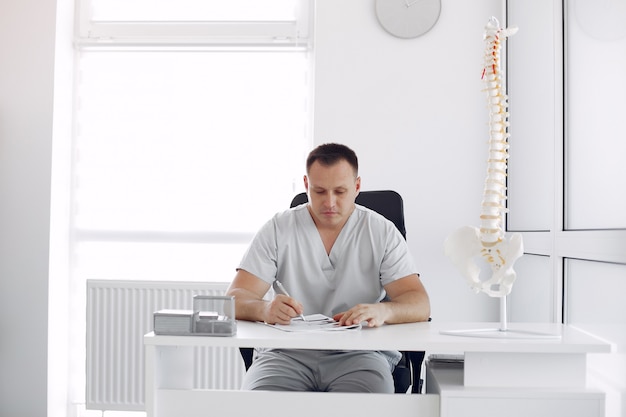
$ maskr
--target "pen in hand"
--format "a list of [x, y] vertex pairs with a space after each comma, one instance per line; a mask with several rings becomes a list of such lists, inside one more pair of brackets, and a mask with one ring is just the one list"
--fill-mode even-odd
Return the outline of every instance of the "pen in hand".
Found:
[[[280, 293], [288, 297], [291, 297], [284, 287], [280, 281], [276, 280], [276, 286]], [[307, 321], [306, 320], [303, 314], [300, 314], [299, 316], [303, 321]]]

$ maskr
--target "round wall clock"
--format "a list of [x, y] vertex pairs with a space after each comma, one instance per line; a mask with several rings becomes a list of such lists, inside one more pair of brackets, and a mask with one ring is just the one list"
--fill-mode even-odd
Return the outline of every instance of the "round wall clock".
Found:
[[441, 9], [441, 0], [375, 0], [375, 7], [376, 15], [380, 24], [385, 30], [394, 36], [405, 39], [418, 37], [429, 31], [435, 24], [439, 17]]

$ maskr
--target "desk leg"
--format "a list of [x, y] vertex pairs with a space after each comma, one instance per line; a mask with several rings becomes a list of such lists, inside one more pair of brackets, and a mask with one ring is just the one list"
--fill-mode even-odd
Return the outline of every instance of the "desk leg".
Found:
[[145, 404], [145, 409], [147, 417], [156, 417], [156, 388], [157, 384], [156, 377], [157, 369], [156, 352], [157, 348], [153, 345], [144, 345], [144, 368]]
[[159, 346], [156, 351], [157, 369], [157, 389], [161, 388], [170, 389], [185, 389], [189, 390], [193, 388], [194, 362], [193, 347], [171, 346]]
[[194, 365], [193, 348], [187, 347], [145, 345], [145, 405], [147, 417], [156, 417], [159, 415], [157, 401], [158, 389], [178, 389], [191, 390], [193, 386]]

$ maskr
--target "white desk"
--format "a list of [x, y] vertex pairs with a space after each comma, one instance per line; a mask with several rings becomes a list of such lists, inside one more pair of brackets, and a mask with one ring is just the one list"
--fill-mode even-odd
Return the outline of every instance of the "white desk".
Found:
[[190, 389], [193, 362], [188, 348], [197, 346], [250, 347], [268, 347], [310, 349], [422, 350], [432, 353], [465, 353], [465, 368], [463, 388], [473, 390], [474, 396], [486, 391], [491, 396], [491, 388], [495, 386], [513, 389], [542, 385], [542, 392], [554, 391], [579, 393], [586, 390], [586, 353], [610, 352], [610, 345], [573, 328], [555, 324], [512, 324], [510, 328], [563, 334], [560, 339], [490, 339], [442, 335], [440, 330], [486, 327], [487, 323], [416, 323], [386, 326], [358, 331], [319, 333], [287, 333], [256, 323], [239, 321], [236, 337], [156, 336], [151, 333], [144, 337], [146, 367], [146, 409], [148, 417], [223, 415], [254, 415], [343, 416], [348, 412], [352, 415], [435, 416], [446, 410], [446, 392], [418, 395], [259, 392]]

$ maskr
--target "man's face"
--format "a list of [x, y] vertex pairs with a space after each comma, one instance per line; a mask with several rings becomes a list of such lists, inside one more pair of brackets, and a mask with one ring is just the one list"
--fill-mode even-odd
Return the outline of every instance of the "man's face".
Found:
[[360, 189], [360, 177], [356, 177], [353, 169], [347, 161], [342, 160], [330, 166], [325, 166], [316, 161], [310, 168], [308, 175], [304, 177], [305, 188], [307, 192], [309, 201], [309, 209], [318, 228], [340, 228], [344, 225], [354, 209], [354, 203]]

